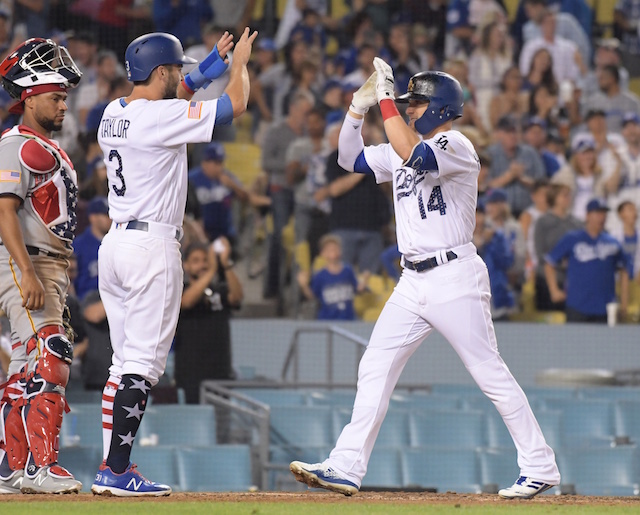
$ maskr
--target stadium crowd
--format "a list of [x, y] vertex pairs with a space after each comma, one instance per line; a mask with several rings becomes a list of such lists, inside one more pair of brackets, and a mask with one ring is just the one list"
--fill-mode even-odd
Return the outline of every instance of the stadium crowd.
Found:
[[[190, 148], [190, 188], [183, 249], [194, 249], [223, 237], [226, 247], [214, 268], [225, 270], [244, 257], [239, 230], [248, 209], [268, 230], [263, 296], [276, 299], [292, 288], [300, 298], [319, 297], [319, 315], [347, 319], [363, 315], [353, 307], [357, 295], [370, 293], [372, 278], [398, 279], [401, 260], [394, 239], [390, 188], [369, 177], [345, 172], [337, 164], [337, 135], [352, 95], [373, 71], [373, 57], [382, 56], [394, 69], [397, 93], [405, 92], [411, 75], [423, 70], [444, 70], [460, 80], [465, 93], [465, 114], [455, 125], [475, 143], [481, 162], [475, 243], [490, 269], [495, 319], [522, 319], [540, 312], [563, 312], [569, 321], [606, 321], [606, 303], [619, 302], [620, 317], [637, 321], [640, 305], [634, 285], [640, 267], [637, 214], [640, 203], [640, 100], [631, 90], [640, 72], [640, 0], [619, 0], [606, 25], [588, 0], [390, 0], [261, 0], [157, 0], [0, 1], [0, 49], [3, 57], [26, 37], [49, 37], [67, 46], [84, 75], [79, 87], [69, 92], [69, 110], [58, 138], [71, 157], [80, 176], [81, 215], [78, 234], [87, 231], [77, 248], [78, 266], [76, 293], [83, 309], [95, 310], [97, 247], [104, 231], [106, 172], [96, 137], [105, 104], [130, 92], [123, 64], [126, 45], [139, 34], [156, 30], [176, 34], [190, 57], [202, 59], [226, 29], [237, 36], [246, 24], [260, 31], [251, 64], [251, 94], [248, 114], [232, 126], [216, 130], [212, 144]], [[363, 132], [366, 145], [385, 142], [381, 117], [374, 107], [366, 119]], [[226, 74], [195, 95], [194, 100], [219, 97], [229, 79]], [[14, 126], [17, 115], [9, 114], [10, 97], [0, 90], [0, 117], [3, 129]], [[231, 153], [258, 148], [259, 164]]]

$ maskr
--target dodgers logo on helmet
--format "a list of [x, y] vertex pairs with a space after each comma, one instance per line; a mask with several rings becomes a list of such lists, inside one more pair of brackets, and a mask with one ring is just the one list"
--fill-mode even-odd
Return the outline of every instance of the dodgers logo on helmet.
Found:
[[147, 80], [153, 70], [157, 67], [162, 65], [179, 64], [194, 64], [198, 62], [195, 59], [185, 56], [183, 48], [178, 38], [171, 34], [158, 32], [143, 35], [132, 41], [127, 48], [125, 54], [125, 64], [128, 80], [132, 82], [139, 82]]
[[417, 73], [410, 79], [406, 93], [396, 98], [396, 102], [407, 103], [413, 100], [429, 102], [429, 106], [422, 116], [415, 123], [415, 127], [418, 132], [424, 135], [429, 133], [439, 126], [449, 121], [461, 117], [463, 113], [463, 92], [459, 82], [452, 76], [446, 73], [437, 71], [430, 71]]

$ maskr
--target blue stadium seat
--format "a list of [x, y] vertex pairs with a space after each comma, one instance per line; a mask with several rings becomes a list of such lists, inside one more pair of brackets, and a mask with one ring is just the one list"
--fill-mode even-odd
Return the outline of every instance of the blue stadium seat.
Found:
[[86, 404], [77, 403], [70, 406], [71, 411], [63, 416], [63, 420], [60, 437], [60, 443], [61, 447], [72, 446], [93, 446], [101, 448], [103, 444], [102, 435], [102, 409], [100, 403], [96, 403]]
[[[383, 447], [401, 447], [410, 445], [409, 426], [408, 418], [409, 416], [409, 411], [405, 410], [389, 409], [381, 426], [376, 442], [376, 446]], [[336, 440], [344, 427], [350, 422], [351, 416], [351, 409], [339, 409], [335, 411], [334, 436], [334, 440]]]
[[138, 469], [142, 475], [153, 481], [169, 485], [175, 490], [179, 488], [175, 454], [177, 449], [173, 446], [143, 446], [135, 445], [132, 451], [131, 460], [136, 464]]
[[476, 395], [481, 394], [479, 387], [475, 384], [455, 384], [439, 383], [430, 385], [431, 387], [431, 393], [437, 394], [458, 395], [463, 396]]
[[246, 445], [218, 445], [213, 447], [187, 448], [180, 448], [176, 450], [178, 482], [181, 491], [246, 491], [252, 486], [250, 448]]
[[513, 444], [511, 449], [484, 449], [480, 451], [479, 456], [480, 461], [481, 481], [483, 487], [483, 491], [487, 493], [496, 493], [501, 488], [505, 488], [511, 486], [518, 477], [520, 472], [517, 462], [517, 453]]
[[621, 401], [617, 402], [615, 407], [616, 419], [616, 436], [621, 437], [629, 437], [635, 444], [640, 444], [640, 401], [632, 401]]
[[419, 449], [407, 449], [402, 451], [404, 486], [411, 487], [436, 488], [438, 492], [454, 491], [460, 493], [481, 493], [481, 481], [478, 461], [476, 451], [469, 449], [447, 449], [421, 448]]
[[585, 399], [600, 399], [613, 401], [624, 400], [635, 401], [640, 402], [640, 388], [634, 387], [621, 387], [612, 386], [608, 387], [588, 388], [583, 388], [578, 391], [578, 396]]
[[621, 446], [613, 448], [596, 448], [565, 451], [558, 454], [558, 462], [562, 475], [562, 484], [573, 484], [577, 494], [584, 495], [627, 496], [637, 495], [640, 488], [640, 455], [637, 446]]
[[328, 390], [326, 391], [321, 391], [311, 392], [309, 395], [309, 400], [312, 405], [316, 405], [329, 406], [339, 408], [352, 408], [355, 400], [356, 390], [338, 390], [334, 391]]
[[412, 412], [409, 418], [409, 422], [411, 441], [411, 446], [416, 447], [431, 447], [429, 446], [460, 448], [473, 448], [486, 446], [485, 427], [485, 414], [478, 411], [433, 411]]
[[82, 484], [82, 491], [88, 492], [94, 480], [99, 467], [102, 461], [102, 446], [79, 446], [60, 448], [58, 462], [70, 471]]
[[332, 409], [327, 406], [273, 406], [270, 413], [271, 435], [271, 442], [276, 445], [311, 446], [327, 446], [333, 443], [332, 428]]
[[368, 465], [367, 472], [362, 483], [362, 487], [375, 487], [398, 488], [403, 486], [402, 466], [399, 448], [382, 448], [375, 445]]
[[271, 406], [297, 406], [308, 405], [308, 392], [305, 391], [295, 390], [258, 388], [238, 388], [233, 391], [243, 394], [255, 400]]
[[275, 445], [270, 445], [270, 462], [276, 464], [284, 464], [288, 465], [292, 461], [300, 461], [308, 463], [316, 463], [323, 462], [329, 455], [332, 448], [329, 446], [297, 446]]
[[138, 439], [157, 435], [157, 445], [170, 445], [207, 446], [216, 444], [216, 427], [214, 409], [211, 405], [186, 405], [173, 404], [169, 405], [159, 405], [148, 407], [145, 412], [138, 434]]
[[561, 432], [562, 446], [568, 448], [609, 445], [613, 442], [615, 433], [614, 426], [613, 403], [605, 400], [563, 399], [545, 399], [545, 406], [551, 410], [558, 410], [562, 411], [561, 422]]
[[433, 394], [415, 393], [403, 394], [394, 394], [391, 399], [390, 406], [397, 409], [424, 410], [454, 410], [460, 408], [461, 405], [460, 396], [451, 394]]

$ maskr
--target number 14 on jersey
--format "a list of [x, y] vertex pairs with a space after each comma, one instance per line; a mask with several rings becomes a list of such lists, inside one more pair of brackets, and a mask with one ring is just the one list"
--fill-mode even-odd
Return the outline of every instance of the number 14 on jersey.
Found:
[[[446, 215], [446, 204], [443, 199], [441, 188], [439, 185], [435, 185], [432, 190], [427, 203], [427, 211], [431, 212], [434, 211], [439, 211], [441, 215]], [[422, 219], [426, 219], [427, 215], [425, 209], [423, 198], [423, 193], [421, 190], [418, 196], [418, 203], [420, 214]]]

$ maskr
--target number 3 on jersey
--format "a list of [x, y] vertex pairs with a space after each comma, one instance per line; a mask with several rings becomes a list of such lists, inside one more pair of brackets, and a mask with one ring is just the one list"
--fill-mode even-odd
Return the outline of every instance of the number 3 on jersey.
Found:
[[123, 170], [122, 158], [121, 157], [117, 150], [111, 150], [108, 159], [110, 162], [116, 159], [118, 164], [117, 170], [115, 170], [116, 176], [121, 180], [122, 186], [118, 188], [115, 184], [111, 186], [117, 196], [124, 196], [126, 189], [126, 185], [124, 177], [122, 172]]
[[[434, 211], [439, 211], [441, 215], [446, 215], [446, 204], [443, 199], [441, 188], [439, 185], [435, 185], [432, 190], [427, 203], [427, 209], [429, 212]], [[418, 198], [418, 202], [420, 214], [422, 219], [426, 219], [427, 217], [424, 204], [423, 199], [422, 191], [420, 191]]]

